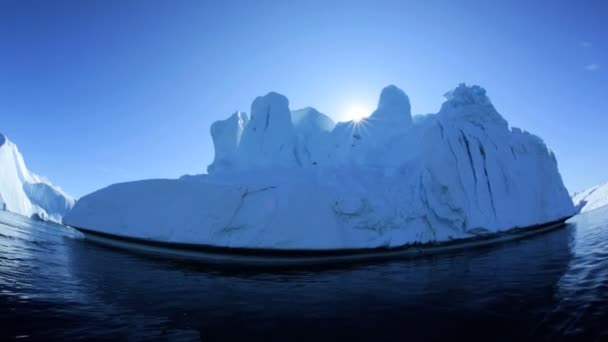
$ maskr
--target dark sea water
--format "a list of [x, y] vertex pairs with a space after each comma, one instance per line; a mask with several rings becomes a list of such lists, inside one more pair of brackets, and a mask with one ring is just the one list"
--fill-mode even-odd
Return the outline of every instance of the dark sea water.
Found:
[[83, 240], [80, 233], [62, 226], [34, 221], [0, 211], [0, 340], [90, 340], [107, 339], [130, 340], [191, 340], [214, 341], [239, 340], [314, 341], [355, 340], [455, 340], [459, 338], [481, 338], [489, 340], [560, 340], [565, 339], [608, 340], [608, 207], [575, 217], [565, 228], [524, 240], [466, 252], [418, 259], [326, 268], [288, 270], [220, 268], [145, 257], [96, 246]]

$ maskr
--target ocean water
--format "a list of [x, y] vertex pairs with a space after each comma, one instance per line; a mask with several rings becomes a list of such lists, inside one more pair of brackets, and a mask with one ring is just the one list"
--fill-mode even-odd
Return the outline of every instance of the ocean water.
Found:
[[191, 341], [262, 340], [271, 341], [328, 340], [439, 340], [463, 338], [479, 338], [495, 340], [558, 340], [565, 339], [608, 340], [608, 207], [574, 217], [564, 228], [527, 239], [464, 252], [414, 259], [355, 265], [291, 269], [250, 269], [205, 266], [143, 256], [101, 247], [85, 241], [80, 233], [63, 226], [35, 221], [0, 211], [0, 340], [178, 340]]

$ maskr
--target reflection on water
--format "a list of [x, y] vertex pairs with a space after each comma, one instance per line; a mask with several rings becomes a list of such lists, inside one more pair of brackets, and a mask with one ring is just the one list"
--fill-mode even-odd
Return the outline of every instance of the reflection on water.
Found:
[[6, 213], [0, 215], [0, 257], [0, 339], [26, 335], [31, 338], [110, 338], [208, 340], [244, 339], [291, 340], [351, 338], [372, 340], [407, 339], [439, 339], [465, 337], [489, 338], [502, 340], [548, 338], [570, 336], [598, 338], [608, 331], [601, 323], [608, 310], [608, 210], [600, 210], [575, 218], [566, 228], [528, 239], [470, 252], [427, 258], [342, 267], [289, 270], [268, 269], [245, 270], [166, 261], [107, 249], [85, 242], [79, 233], [61, 226], [36, 222]]

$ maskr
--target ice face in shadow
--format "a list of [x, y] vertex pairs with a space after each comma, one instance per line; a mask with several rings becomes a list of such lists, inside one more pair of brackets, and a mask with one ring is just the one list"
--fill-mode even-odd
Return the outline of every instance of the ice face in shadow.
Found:
[[378, 104], [377, 110], [371, 114], [370, 118], [378, 120], [386, 120], [402, 126], [409, 126], [412, 122], [410, 101], [404, 91], [393, 85], [391, 85], [386, 87], [382, 90]]
[[244, 168], [269, 167], [296, 166], [294, 129], [289, 108], [289, 102], [285, 96], [272, 92], [264, 96], [255, 99], [251, 107], [251, 119], [244, 128], [237, 152], [238, 158], [237, 163]]
[[318, 165], [326, 149], [326, 141], [330, 133], [334, 129], [335, 125], [332, 119], [313, 108], [308, 107], [303, 109], [298, 110], [291, 112], [296, 138], [296, 149], [295, 151], [296, 161], [299, 166], [307, 166]]
[[116, 234], [178, 242], [201, 243], [234, 247], [320, 249], [396, 246], [417, 242], [443, 241], [549, 222], [573, 215], [574, 207], [559, 175], [556, 158], [539, 137], [510, 126], [495, 109], [482, 87], [461, 85], [448, 93], [439, 113], [412, 119], [409, 97], [397, 87], [389, 86], [382, 90], [377, 110], [364, 120], [334, 124], [328, 117], [311, 108], [290, 112], [288, 99], [274, 92], [253, 101], [249, 122], [236, 114], [211, 126], [217, 154], [207, 176], [182, 178], [178, 180], [154, 180], [117, 184], [83, 197], [64, 220], [65, 224]]
[[217, 121], [213, 123], [210, 130], [214, 145], [215, 153], [215, 157], [213, 163], [209, 165], [207, 169], [208, 173], [213, 173], [231, 169], [235, 166], [238, 148], [243, 131], [249, 120], [246, 114], [241, 112], [236, 112], [227, 119], [221, 121]]

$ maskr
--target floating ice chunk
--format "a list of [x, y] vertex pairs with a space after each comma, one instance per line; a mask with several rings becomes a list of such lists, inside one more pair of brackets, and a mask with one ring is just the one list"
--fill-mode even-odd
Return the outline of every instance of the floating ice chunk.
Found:
[[598, 208], [603, 207], [608, 205], [608, 183], [602, 183], [604, 184], [597, 185], [579, 193], [577, 193], [572, 196], [574, 204], [578, 212], [585, 212], [593, 210]]

